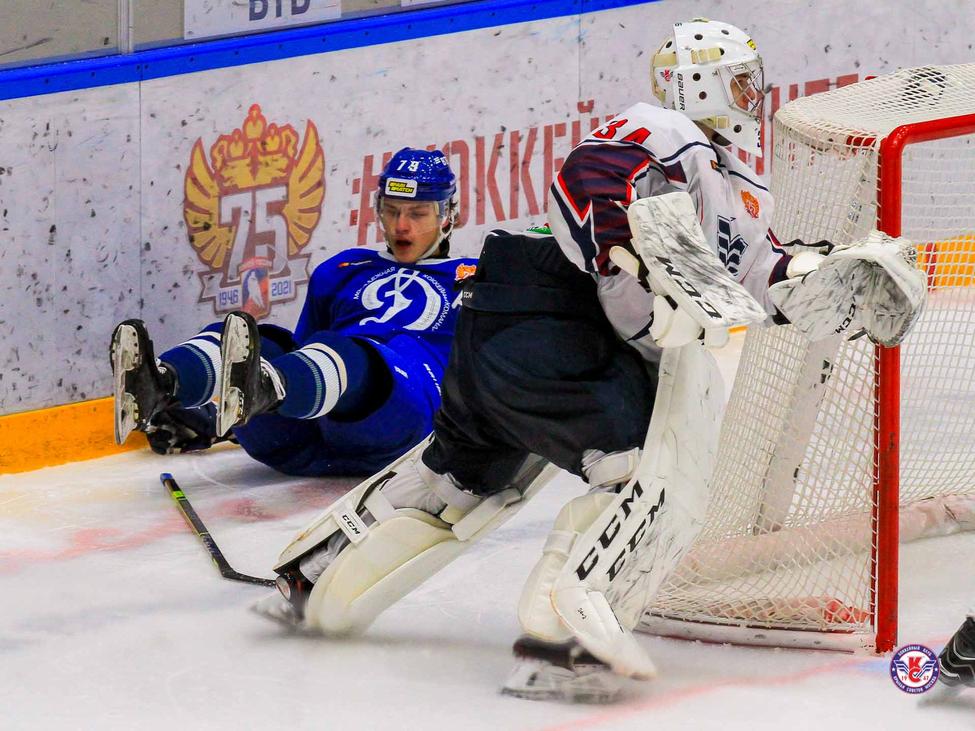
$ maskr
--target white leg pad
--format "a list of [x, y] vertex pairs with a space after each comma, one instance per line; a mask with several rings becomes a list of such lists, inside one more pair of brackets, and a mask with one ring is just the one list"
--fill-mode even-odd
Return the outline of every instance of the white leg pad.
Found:
[[556, 518], [552, 532], [548, 536], [542, 555], [529, 576], [522, 591], [518, 607], [518, 617], [524, 633], [546, 642], [559, 643], [567, 641], [573, 637], [553, 607], [551, 595], [556, 580], [562, 571], [578, 536], [585, 531], [615, 497], [613, 493], [595, 492], [575, 498], [563, 507]]
[[[460, 555], [472, 544], [508, 520], [558, 472], [558, 468], [536, 457], [531, 457], [508, 489], [480, 501], [472, 508], [458, 515], [453, 506], [441, 514], [457, 521], [452, 524], [418, 509], [391, 507], [380, 489], [403, 464], [402, 459], [378, 477], [366, 481], [323, 515], [283, 553], [281, 566], [319, 547], [340, 529], [350, 541], [315, 582], [304, 610], [305, 626], [330, 634], [351, 634], [363, 632], [379, 614]], [[367, 526], [357, 512], [364, 506], [377, 521]]]
[[680, 348], [664, 350], [655, 405], [641, 460], [633, 477], [576, 540], [551, 592], [553, 607], [572, 635], [590, 652], [620, 674], [645, 679], [655, 676], [653, 663], [633, 637], [631, 629], [700, 530], [706, 511], [711, 476], [716, 458], [723, 398], [721, 377], [713, 357], [701, 344], [693, 343]]
[[363, 481], [326, 509], [295, 537], [280, 555], [274, 570], [279, 570], [296, 559], [319, 548], [333, 535], [341, 530], [353, 544], [365, 538], [365, 528], [358, 516], [367, 503], [377, 521], [392, 516], [393, 508], [377, 493], [396, 473], [397, 469], [404, 468], [409, 461], [418, 459], [431, 440], [432, 436], [424, 440], [381, 472]]
[[364, 631], [383, 610], [403, 597], [463, 552], [467, 545], [457, 540], [449, 525], [417, 510], [400, 509], [392, 519], [372, 525], [365, 539], [357, 544], [350, 544], [318, 579], [310, 595], [305, 610], [307, 626], [329, 634], [352, 634]]

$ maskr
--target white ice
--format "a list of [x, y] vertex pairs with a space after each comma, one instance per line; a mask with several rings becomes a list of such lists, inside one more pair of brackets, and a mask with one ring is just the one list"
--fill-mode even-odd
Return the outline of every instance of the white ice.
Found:
[[[938, 703], [902, 693], [889, 679], [888, 658], [822, 652], [732, 647], [640, 636], [663, 674], [655, 682], [628, 684], [624, 701], [608, 707], [529, 702], [501, 696], [497, 690], [511, 666], [510, 646], [517, 634], [515, 601], [558, 508], [584, 488], [570, 475], [561, 475], [514, 519], [389, 611], [359, 640], [342, 641], [296, 636], [249, 612], [248, 605], [269, 590], [222, 579], [157, 478], [161, 471], [173, 472], [235, 569], [270, 577], [272, 562], [293, 534], [355, 481], [285, 478], [253, 462], [237, 448], [218, 448], [206, 454], [160, 457], [144, 451], [0, 478], [0, 729], [450, 729], [641, 729], [975, 729], [975, 689]], [[919, 642], [937, 650], [958, 627], [975, 596], [975, 534], [963, 534], [905, 545], [901, 559], [901, 643]]]

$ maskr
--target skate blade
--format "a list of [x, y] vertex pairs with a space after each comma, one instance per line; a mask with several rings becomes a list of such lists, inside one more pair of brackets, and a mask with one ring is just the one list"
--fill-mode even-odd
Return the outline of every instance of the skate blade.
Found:
[[251, 612], [295, 632], [308, 635], [315, 634], [297, 615], [292, 605], [277, 592], [266, 596], [252, 604], [249, 608]]
[[138, 422], [138, 408], [135, 397], [126, 390], [127, 373], [138, 367], [140, 363], [140, 355], [138, 337], [135, 328], [129, 325], [120, 325], [114, 336], [112, 344], [112, 361], [114, 385], [114, 433], [116, 444], [123, 445], [130, 433], [135, 430]]
[[231, 387], [222, 394], [218, 414], [217, 432], [219, 436], [225, 436], [229, 430], [239, 422], [243, 411], [243, 395], [239, 388]]
[[217, 421], [217, 434], [224, 437], [243, 417], [244, 397], [241, 390], [231, 385], [231, 377], [234, 366], [246, 360], [250, 338], [246, 321], [239, 317], [228, 316], [225, 320], [225, 325], [221, 340], [221, 356], [222, 360], [221, 375], [220, 404]]
[[528, 700], [591, 704], [608, 704], [618, 699], [622, 691], [623, 679], [604, 666], [579, 666], [572, 670], [552, 665], [544, 661], [522, 660], [514, 669], [501, 690], [501, 694]]

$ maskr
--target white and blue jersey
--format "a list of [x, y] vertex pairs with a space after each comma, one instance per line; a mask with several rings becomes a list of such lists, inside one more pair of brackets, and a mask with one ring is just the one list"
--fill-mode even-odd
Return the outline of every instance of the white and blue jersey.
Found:
[[[337, 347], [336, 337], [365, 341], [383, 359], [392, 382], [387, 387], [366, 384], [366, 390], [388, 388], [389, 396], [366, 416], [344, 414], [339, 410], [313, 419], [291, 418], [273, 413], [256, 416], [247, 425], [234, 428], [235, 437], [252, 457], [287, 474], [320, 475], [370, 474], [381, 468], [423, 439], [433, 429], [433, 416], [441, 402], [440, 386], [448, 359], [459, 308], [459, 280], [474, 274], [476, 258], [427, 259], [411, 264], [401, 264], [386, 253], [365, 249], [348, 249], [322, 263], [314, 270], [305, 303], [294, 333], [294, 345], [301, 347], [316, 343]], [[262, 353], [271, 360], [283, 351], [262, 332]], [[289, 389], [305, 384], [289, 381]]]
[[365, 249], [348, 249], [320, 264], [313, 273], [304, 307], [295, 330], [295, 338], [299, 345], [308, 343], [316, 331], [327, 330], [335, 333], [363, 338], [395, 348], [397, 344], [410, 342], [409, 351], [424, 354], [429, 365], [440, 373], [446, 365], [459, 305], [456, 282], [472, 273], [477, 260], [467, 258], [427, 259], [411, 264], [401, 264], [384, 252]]
[[561, 249], [571, 263], [596, 278], [600, 303], [618, 334], [647, 355], [657, 350], [647, 334], [652, 308], [652, 298], [634, 278], [620, 272], [608, 258], [612, 246], [628, 244], [631, 236], [626, 209], [636, 199], [682, 190], [692, 197], [706, 239], [728, 272], [774, 315], [767, 287], [783, 278], [788, 259], [769, 227], [773, 208], [772, 196], [755, 174], [728, 149], [711, 143], [699, 127], [681, 113], [639, 102], [590, 134], [570, 152], [549, 193], [549, 222]]

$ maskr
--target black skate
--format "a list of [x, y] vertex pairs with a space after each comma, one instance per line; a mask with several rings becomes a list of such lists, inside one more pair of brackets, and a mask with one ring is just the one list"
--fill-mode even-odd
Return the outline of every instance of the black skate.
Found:
[[939, 681], [950, 688], [960, 689], [964, 686], [975, 688], [975, 618], [969, 616], [958, 630], [952, 637], [939, 655], [940, 670]]
[[260, 354], [260, 338], [256, 322], [251, 315], [241, 312], [232, 312], [225, 318], [221, 344], [222, 372], [219, 407], [217, 417], [217, 434], [223, 437], [233, 426], [245, 424], [252, 416], [273, 410], [284, 397], [285, 393], [281, 377], [273, 367], [262, 368]]
[[143, 322], [137, 319], [122, 321], [114, 330], [110, 348], [110, 356], [114, 380], [114, 405], [115, 439], [117, 444], [122, 444], [133, 430], [146, 431], [153, 416], [174, 403], [175, 377], [171, 372], [158, 366], [155, 360], [152, 343]]
[[502, 694], [533, 700], [551, 700], [581, 703], [610, 703], [618, 697], [622, 688], [622, 678], [612, 672], [609, 666], [593, 656], [574, 640], [563, 643], [549, 643], [525, 636], [514, 642], [513, 651], [518, 661], [502, 688]]

